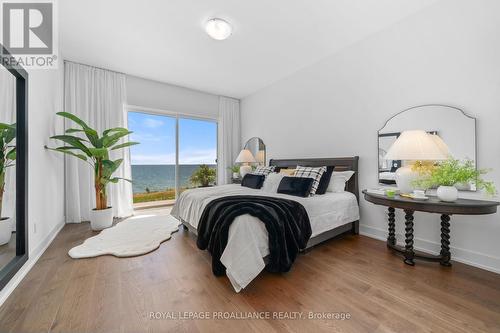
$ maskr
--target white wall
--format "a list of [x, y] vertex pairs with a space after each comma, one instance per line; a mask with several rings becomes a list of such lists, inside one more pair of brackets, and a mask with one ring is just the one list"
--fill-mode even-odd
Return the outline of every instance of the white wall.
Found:
[[127, 104], [132, 105], [168, 111], [201, 117], [212, 118], [217, 118], [218, 114], [218, 96], [186, 88], [132, 76], [127, 76]]
[[[445, 0], [373, 36], [292, 75], [242, 100], [242, 140], [257, 136], [262, 137], [268, 148], [268, 158], [360, 156], [360, 188], [377, 187], [377, 130], [382, 127], [386, 119], [399, 111], [415, 105], [431, 103], [447, 104], [457, 106], [478, 119], [478, 166], [495, 168], [490, 177], [500, 187], [500, 27], [500, 0]], [[452, 251], [455, 259], [500, 272], [500, 220], [498, 214], [487, 216], [465, 217], [452, 216], [451, 229]], [[417, 213], [415, 221], [416, 246], [431, 251], [439, 251], [439, 231], [438, 216]], [[361, 200], [361, 229], [363, 233], [382, 239], [386, 237], [386, 223], [385, 210]], [[402, 216], [399, 216], [397, 232], [402, 233]]]
[[52, 233], [56, 228], [64, 223], [64, 160], [62, 155], [48, 151], [44, 148], [44, 144], [53, 144], [48, 137], [61, 133], [63, 129], [63, 121], [54, 113], [62, 111], [63, 70], [61, 62], [59, 70], [29, 70], [29, 209], [29, 216], [30, 236], [29, 240], [30, 252], [36, 249], [44, 239]]
[[28, 125], [29, 145], [28, 150], [29, 166], [28, 217], [29, 239], [29, 260], [14, 277], [0, 292], [0, 305], [2, 303], [36, 261], [64, 225], [64, 199], [63, 158], [58, 154], [44, 150], [44, 145], [48, 143], [49, 136], [62, 132], [63, 124], [61, 120], [55, 118], [55, 113], [62, 110], [62, 92], [63, 72], [61, 63], [58, 70], [29, 70], [28, 110]]

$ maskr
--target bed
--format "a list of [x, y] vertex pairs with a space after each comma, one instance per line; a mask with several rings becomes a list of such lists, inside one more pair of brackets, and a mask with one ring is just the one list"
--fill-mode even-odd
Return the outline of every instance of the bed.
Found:
[[[270, 196], [294, 200], [302, 204], [308, 213], [312, 231], [312, 235], [307, 244], [306, 250], [325, 241], [344, 233], [358, 233], [359, 227], [358, 156], [354, 157], [317, 159], [276, 159], [270, 160], [270, 165], [275, 165], [278, 169], [287, 168], [294, 168], [298, 165], [315, 167], [320, 166], [334, 166], [336, 171], [352, 170], [356, 172], [346, 184], [346, 191], [339, 193], [328, 192], [323, 195], [304, 198], [275, 193], [269, 193], [235, 184], [189, 190], [182, 193], [179, 197], [173, 209], [171, 214], [182, 222], [185, 228], [196, 234], [199, 221], [203, 211], [207, 204], [213, 200], [221, 197], [239, 195]], [[228, 241], [221, 258], [222, 262], [226, 268], [226, 273], [235, 291], [239, 292], [249, 284], [264, 268], [266, 264], [265, 258], [269, 254], [268, 235], [263, 223], [258, 218], [248, 215], [243, 215], [236, 218], [229, 229]]]

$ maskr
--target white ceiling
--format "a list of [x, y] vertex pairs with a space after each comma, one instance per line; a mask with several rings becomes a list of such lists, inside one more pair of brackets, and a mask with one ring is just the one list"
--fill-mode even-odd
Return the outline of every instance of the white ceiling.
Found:
[[[61, 48], [64, 58], [129, 74], [213, 93], [240, 98], [248, 95], [296, 71], [371, 35], [431, 4], [437, 0], [212, 0], [60, 0], [59, 4], [60, 18]], [[225, 41], [214, 41], [204, 33], [203, 25], [206, 20], [215, 17], [223, 18], [233, 25], [233, 35]]]

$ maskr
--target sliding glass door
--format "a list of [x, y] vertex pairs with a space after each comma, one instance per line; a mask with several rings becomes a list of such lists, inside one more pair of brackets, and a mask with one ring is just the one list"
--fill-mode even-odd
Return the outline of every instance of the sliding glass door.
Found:
[[162, 115], [158, 113], [141, 112], [141, 110], [128, 111], [128, 128], [134, 132], [131, 136], [131, 141], [136, 141], [141, 143], [131, 147], [131, 157], [134, 205], [141, 206], [164, 204], [173, 204], [177, 195], [186, 189], [203, 186], [211, 186], [215, 184], [215, 179], [217, 151], [217, 125], [216, 121], [186, 118], [175, 115]]
[[178, 166], [179, 182], [179, 193], [188, 188], [210, 186], [215, 184], [216, 176], [217, 142], [217, 123], [210, 121], [185, 118], [179, 118], [179, 162]]
[[137, 112], [129, 112], [128, 121], [128, 126], [130, 130], [134, 132], [131, 136], [130, 140], [140, 142], [141, 145], [131, 146], [131, 156], [132, 172], [134, 203], [139, 203], [155, 201], [164, 201], [175, 200], [175, 189], [176, 177], [175, 173], [176, 157], [176, 117], [163, 116]]

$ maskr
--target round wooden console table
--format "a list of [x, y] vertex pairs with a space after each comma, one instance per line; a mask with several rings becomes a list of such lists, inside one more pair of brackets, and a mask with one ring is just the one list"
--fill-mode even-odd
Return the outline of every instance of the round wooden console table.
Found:
[[[439, 262], [444, 266], [451, 266], [450, 261], [451, 257], [449, 245], [450, 245], [450, 215], [479, 215], [496, 213], [499, 202], [479, 200], [459, 199], [454, 202], [442, 202], [436, 197], [429, 197], [429, 199], [424, 201], [419, 201], [397, 195], [392, 199], [384, 195], [370, 193], [366, 190], [363, 190], [364, 198], [371, 203], [388, 207], [388, 231], [387, 246], [391, 249], [404, 255], [404, 262], [409, 265], [414, 265], [414, 259], [420, 259]], [[415, 251], [413, 247], [414, 218], [413, 216], [415, 211], [441, 214], [441, 250], [439, 255], [431, 255], [419, 251]], [[405, 247], [396, 244], [395, 229], [395, 208], [403, 209], [405, 213]]]

